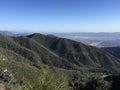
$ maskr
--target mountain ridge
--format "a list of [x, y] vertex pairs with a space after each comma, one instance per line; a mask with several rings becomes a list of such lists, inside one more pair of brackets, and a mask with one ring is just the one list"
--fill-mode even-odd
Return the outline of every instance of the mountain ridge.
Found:
[[[70, 59], [71, 58], [75, 58], [74, 56], [81, 53], [79, 52], [81, 52], [82, 56], [84, 56], [83, 58], [87, 58], [86, 56], [87, 54], [89, 60], [91, 63], [91, 65], [93, 61], [90, 61], [91, 59], [91, 58], [95, 60], [96, 60], [96, 59], [93, 54], [90, 53], [101, 53], [100, 54], [100, 55], [105, 54], [109, 55], [106, 57], [106, 56], [104, 57], [108, 59], [108, 57], [115, 58], [113, 57], [109, 54], [98, 48], [93, 47], [89, 46], [87, 46], [83, 44], [82, 43], [67, 39], [63, 38], [60, 38], [53, 36], [38, 34], [33, 34], [28, 36], [26, 37], [29, 37], [35, 40], [39, 43], [45, 46], [54, 52], [61, 56], [65, 58], [67, 58], [67, 56], [72, 56], [73, 54], [73, 57], [68, 58]], [[104, 56], [105, 55], [101, 56], [103, 58]], [[88, 55], [89, 54], [90, 54], [92, 55]], [[100, 62], [103, 63], [105, 62]], [[97, 55], [99, 56], [99, 54]], [[94, 56], [92, 57], [90, 56]], [[119, 61], [118, 59], [117, 61]]]
[[76, 84], [84, 85], [88, 82], [90, 77], [101, 77], [106, 75], [115, 74], [119, 74], [120, 69], [120, 59], [117, 58], [113, 56], [107, 52], [99, 48], [94, 47], [82, 44], [82, 43], [67, 39], [63, 38], [60, 38], [53, 35], [48, 35], [39, 34], [35, 34], [24, 36], [8, 36], [0, 35], [0, 69], [0, 80], [5, 87], [11, 88], [13, 88], [8, 90], [35, 90], [33, 89], [40, 90], [53, 90], [53, 88], [55, 88], [54, 90], [72, 90], [69, 88], [73, 88], [73, 90], [75, 90], [75, 88], [81, 88], [81, 86], [77, 86]]

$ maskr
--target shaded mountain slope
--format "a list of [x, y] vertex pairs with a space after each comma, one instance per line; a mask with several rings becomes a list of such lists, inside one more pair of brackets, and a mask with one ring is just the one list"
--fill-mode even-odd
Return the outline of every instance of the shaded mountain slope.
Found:
[[2, 48], [10, 50], [16, 53], [25, 58], [33, 65], [37, 67], [39, 67], [43, 64], [49, 65], [50, 66], [54, 66], [62, 68], [71, 69], [89, 68], [100, 68], [98, 69], [104, 68], [110, 70], [112, 69], [115, 70], [119, 71], [120, 65], [120, 60], [116, 58], [102, 50], [94, 47], [84, 45], [84, 44], [78, 42], [63, 38], [59, 38], [52, 35], [33, 34], [26, 37], [25, 36], [17, 37], [13, 37], [11, 38], [6, 36], [0, 35], [0, 45]]
[[66, 60], [64, 59], [59, 58], [59, 57], [48, 49], [46, 48], [42, 45], [35, 43], [37, 42], [26, 37], [17, 37], [11, 38], [6, 36], [0, 35], [0, 47], [10, 50], [26, 58], [28, 59], [26, 60], [29, 60], [31, 64], [37, 67], [39, 67], [43, 64], [47, 64], [48, 65], [60, 67], [65, 68], [73, 68], [75, 67], [74, 64], [72, 64]]
[[19, 44], [24, 47], [33, 51], [39, 55], [40, 58], [41, 56], [42, 63], [45, 64], [52, 66], [60, 67], [65, 68], [73, 68], [76, 66], [65, 59], [64, 58], [60, 58], [60, 56], [59, 56], [55, 53], [50, 50], [42, 45], [43, 44], [38, 43], [34, 40], [27, 37], [21, 37], [23, 36], [19, 37], [15, 37], [13, 38], [15, 42]]
[[33, 35], [29, 35], [28, 37], [33, 39], [39, 43], [43, 45], [47, 48], [48, 48], [57, 54], [61, 57], [66, 59], [70, 62], [75, 64], [79, 66], [84, 65], [86, 67], [98, 67], [98, 68], [102, 67], [111, 69], [112, 68], [116, 68], [120, 67], [120, 60], [116, 58], [115, 58], [109, 54], [102, 50], [94, 47], [87, 46], [81, 43], [71, 40], [63, 38], [59, 38], [52, 35], [48, 35], [36, 34], [31, 34]]
[[112, 55], [120, 59], [120, 47], [103, 47], [102, 49], [106, 51]]

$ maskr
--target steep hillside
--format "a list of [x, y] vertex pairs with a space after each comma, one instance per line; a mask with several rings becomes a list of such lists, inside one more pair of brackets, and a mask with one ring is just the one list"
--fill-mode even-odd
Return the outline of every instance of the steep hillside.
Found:
[[24, 47], [36, 53], [41, 59], [43, 64], [50, 65], [50, 66], [54, 66], [64, 68], [70, 69], [68, 68], [74, 68], [75, 67], [74, 63], [70, 63], [70, 62], [63, 58], [59, 58], [61, 57], [59, 56], [55, 53], [50, 50], [49, 49], [49, 48], [44, 47], [42, 44], [38, 43], [34, 40], [27, 37], [26, 37], [20, 36], [22, 37], [15, 37], [13, 38], [15, 42]]
[[12, 39], [6, 36], [0, 35], [0, 47], [5, 49], [10, 50], [20, 55], [21, 56], [22, 56], [28, 59], [28, 61], [32, 64], [40, 64], [41, 62], [41, 58], [34, 52], [33, 51], [21, 46], [13, 41]]
[[[1, 48], [0, 49], [0, 90], [50, 90], [54, 88], [56, 88], [53, 90], [66, 90], [67, 87], [68, 89], [68, 85], [67, 72], [65, 75], [64, 70], [62, 71], [56, 68], [56, 70], [53, 69], [46, 66], [37, 67], [30, 64], [27, 59], [14, 52], [13, 51]], [[64, 75], [64, 77], [60, 76], [59, 73], [63, 75]], [[57, 75], [57, 79], [56, 77]]]
[[103, 49], [112, 55], [120, 59], [120, 47], [103, 47], [105, 48], [101, 48]]
[[94, 47], [87, 46], [81, 43], [71, 40], [63, 38], [59, 38], [52, 35], [48, 35], [36, 34], [31, 34], [33, 35], [29, 35], [28, 37], [33, 39], [37, 42], [43, 45], [47, 48], [48, 48], [54, 52], [61, 57], [66, 59], [70, 62], [75, 64], [79, 66], [81, 66], [81, 65], [86, 67], [97, 68], [102, 68], [113, 69], [117, 68], [116, 69], [120, 67], [120, 60], [116, 58], [115, 58], [109, 54], [102, 50]]
[[[40, 73], [38, 69], [30, 65], [28, 61], [23, 57], [13, 52], [13, 51], [1, 48], [0, 49], [0, 81], [3, 85], [4, 86], [3, 88], [9, 88], [9, 90], [23, 90], [19, 88], [23, 88], [20, 86], [23, 86], [25, 82], [25, 80], [32, 79], [34, 80], [37, 79], [36, 76], [37, 78]], [[1, 90], [1, 86], [0, 88]], [[4, 89], [6, 90], [8, 89]]]

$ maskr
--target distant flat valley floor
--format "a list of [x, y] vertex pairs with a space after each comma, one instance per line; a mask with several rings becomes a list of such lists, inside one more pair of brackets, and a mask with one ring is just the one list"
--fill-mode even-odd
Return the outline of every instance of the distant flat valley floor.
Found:
[[81, 42], [87, 45], [89, 45], [99, 47], [119, 47], [120, 45], [120, 33], [118, 32], [114, 32], [116, 33], [55, 33], [53, 34], [59, 37], [66, 38]]

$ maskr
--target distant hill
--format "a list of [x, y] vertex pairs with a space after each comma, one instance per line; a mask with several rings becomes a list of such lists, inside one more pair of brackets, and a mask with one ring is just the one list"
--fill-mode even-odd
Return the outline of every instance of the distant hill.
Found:
[[1, 34], [9, 36], [14, 36], [15, 34], [9, 31], [0, 31], [0, 35]]
[[4, 30], [0, 31], [0, 34], [8, 36], [25, 36], [31, 34], [30, 32], [26, 32], [22, 31], [24, 32], [18, 31], [6, 31], [8, 30], [4, 31], [2, 31]]

